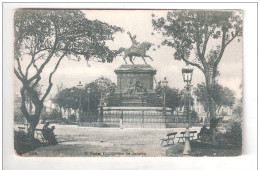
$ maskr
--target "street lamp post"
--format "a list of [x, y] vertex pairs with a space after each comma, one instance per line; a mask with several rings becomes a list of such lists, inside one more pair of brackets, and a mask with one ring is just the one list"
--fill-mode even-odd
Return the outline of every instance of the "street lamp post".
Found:
[[[187, 117], [186, 122], [187, 122], [186, 131], [184, 135], [185, 139], [185, 144], [183, 154], [185, 155], [189, 155], [191, 153], [190, 140], [189, 142], [190, 138], [189, 128], [190, 126], [190, 102], [191, 90], [192, 86], [191, 84], [193, 72], [193, 69], [191, 68], [183, 68], [182, 70], [182, 74], [184, 82], [186, 83], [185, 90], [185, 96], [186, 94], [185, 101], [185, 105]], [[188, 97], [188, 102], [187, 100]]]
[[164, 97], [163, 106], [163, 113], [165, 117], [165, 124], [166, 122], [166, 97], [165, 96], [166, 92], [166, 88], [168, 84], [167, 78], [165, 76], [164, 79], [162, 82], [164, 96], [163, 99]]
[[101, 91], [100, 104], [100, 117], [99, 115], [100, 119], [100, 122], [103, 123], [103, 92], [102, 92], [104, 87], [104, 83], [106, 83], [103, 81], [106, 81], [102, 78], [99, 83], [100, 91]]
[[81, 109], [82, 108], [81, 105], [81, 99], [82, 101], [81, 97], [82, 98], [81, 94], [81, 90], [83, 86], [80, 80], [79, 83], [77, 86], [78, 87], [80, 91], [79, 96], [79, 119], [78, 120], [80, 124]]
[[91, 90], [88, 86], [87, 90], [88, 98], [88, 116], [90, 122], [90, 116], [91, 118], [90, 113], [90, 96]]

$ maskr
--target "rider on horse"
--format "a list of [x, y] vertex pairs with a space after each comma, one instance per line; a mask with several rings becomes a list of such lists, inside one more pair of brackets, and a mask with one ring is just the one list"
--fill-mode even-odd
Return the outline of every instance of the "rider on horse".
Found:
[[131, 48], [133, 49], [137, 49], [138, 47], [136, 46], [140, 44], [136, 41], [136, 35], [134, 35], [132, 36], [130, 32], [127, 32], [128, 36], [129, 35], [132, 42], [132, 44]]
[[124, 54], [123, 58], [125, 62], [126, 65], [127, 63], [126, 58], [128, 57], [131, 63], [134, 64], [133, 61], [134, 57], [141, 57], [146, 65], [145, 57], [147, 57], [151, 59], [153, 62], [153, 60], [150, 56], [146, 55], [146, 51], [150, 50], [149, 49], [153, 44], [149, 42], [146, 41], [141, 43], [141, 44], [136, 41], [136, 35], [134, 35], [132, 36], [130, 32], [127, 32], [127, 33], [130, 37], [132, 42], [132, 46], [129, 48], [120, 47], [118, 51], [117, 50], [117, 55], [122, 53], [123, 51], [124, 53]]

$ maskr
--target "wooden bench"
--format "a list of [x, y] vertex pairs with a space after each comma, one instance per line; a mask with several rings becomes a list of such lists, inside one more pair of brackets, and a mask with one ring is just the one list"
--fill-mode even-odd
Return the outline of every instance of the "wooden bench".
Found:
[[[40, 140], [43, 146], [47, 146], [45, 145], [49, 142], [48, 141], [44, 136], [42, 132], [42, 129], [35, 129], [36, 138]], [[25, 127], [18, 127], [19, 131], [25, 131]], [[55, 134], [54, 136], [56, 136]]]
[[171, 139], [173, 142], [173, 146], [174, 144], [175, 134], [176, 136], [177, 132], [172, 132], [174, 133], [169, 133], [167, 134], [167, 138], [159, 139], [162, 140], [160, 147], [161, 145], [162, 147], [163, 142], [167, 142], [167, 147]]
[[35, 129], [36, 137], [38, 139], [41, 141], [43, 146], [45, 146], [48, 142], [48, 140], [44, 137], [42, 133], [42, 129]]
[[25, 131], [25, 127], [18, 127], [19, 131]]
[[[44, 129], [35, 129], [37, 139], [39, 139], [42, 143], [43, 146], [47, 146], [45, 145], [47, 144], [51, 141], [48, 140], [51, 140], [46, 138], [46, 132], [44, 135], [43, 130]], [[57, 135], [54, 135], [54, 137], [55, 139]]]
[[189, 134], [190, 132], [190, 137], [193, 141], [193, 137], [194, 138], [196, 133], [198, 132], [196, 131], [190, 131]]
[[[183, 143], [184, 142], [185, 136], [184, 137], [185, 133], [187, 133], [185, 131], [180, 133], [180, 134], [184, 136], [177, 137], [178, 139], [179, 137], [178, 142], [179, 143], [181, 139]], [[197, 131], [189, 131], [191, 140], [193, 140], [194, 136], [195, 138], [195, 133], [197, 133]]]

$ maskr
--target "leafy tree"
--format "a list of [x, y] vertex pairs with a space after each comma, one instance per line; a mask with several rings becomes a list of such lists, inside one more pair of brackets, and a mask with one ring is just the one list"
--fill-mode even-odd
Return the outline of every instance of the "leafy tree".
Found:
[[[155, 18], [154, 13], [152, 23], [155, 29], [165, 37], [165, 39], [161, 44], [171, 47], [175, 49], [174, 55], [174, 59], [178, 60], [182, 60], [188, 64], [197, 67], [204, 74], [206, 86], [206, 97], [208, 101], [208, 108], [210, 115], [210, 120], [215, 123], [216, 113], [213, 94], [214, 96], [213, 88], [216, 82], [216, 78], [219, 74], [218, 70], [218, 66], [228, 45], [236, 38], [239, 42], [242, 35], [242, 11], [217, 11], [179, 10], [175, 10], [167, 13], [167, 17]], [[212, 123], [210, 127], [213, 142], [215, 142], [215, 132], [216, 126]], [[213, 47], [211, 46], [214, 44], [220, 44]]]
[[[81, 94], [81, 108], [83, 111], [83, 113], [85, 113], [89, 114], [90, 117], [92, 113], [97, 114], [97, 110], [100, 103], [100, 98], [102, 102], [105, 102], [106, 97], [109, 92], [110, 88], [114, 83], [108, 78], [106, 78], [102, 76], [92, 82], [88, 84], [82, 89], [76, 88], [78, 87], [67, 88], [63, 90], [56, 94], [57, 95], [53, 98], [52, 102], [56, 104], [61, 108], [68, 109], [75, 109], [73, 110], [79, 109], [80, 104], [79, 102], [79, 98]], [[91, 113], [88, 113], [88, 101], [89, 103], [90, 108], [89, 108]], [[87, 89], [90, 88], [90, 94], [88, 94]], [[88, 115], [84, 114], [80, 116], [86, 116]], [[82, 122], [86, 119], [82, 118]], [[102, 93], [102, 98], [101, 95], [101, 91]]]
[[[14, 63], [15, 61], [14, 73], [23, 86], [20, 91], [22, 99], [21, 111], [30, 124], [28, 133], [33, 139], [35, 128], [38, 124], [44, 101], [48, 95], [53, 85], [52, 80], [54, 74], [58, 68], [63, 58], [67, 57], [67, 58], [79, 61], [82, 57], [88, 60], [94, 59], [100, 62], [112, 62], [114, 57], [116, 56], [116, 51], [111, 51], [106, 45], [106, 40], [113, 40], [113, 34], [122, 30], [121, 28], [114, 26], [95, 20], [94, 21], [88, 20], [82, 12], [78, 10], [44, 10], [20, 9], [15, 12], [14, 19], [14, 31], [15, 35], [14, 50]], [[55, 63], [53, 70], [49, 73], [48, 80], [48, 86], [41, 96], [34, 88], [39, 85], [42, 78], [42, 73], [46, 71], [46, 67], [49, 63]], [[27, 93], [34, 106], [34, 113], [30, 114], [26, 105], [26, 93]]]
[[[235, 94], [233, 91], [226, 87], [224, 87], [218, 84], [214, 84], [212, 91], [213, 92], [212, 96], [214, 100], [214, 107], [216, 110], [214, 111], [219, 113], [219, 112], [222, 107], [231, 107], [234, 105], [235, 101]], [[206, 97], [207, 93], [207, 89], [205, 83], [200, 83], [202, 84], [198, 84], [196, 88], [194, 88], [194, 93], [197, 97], [198, 102], [200, 102], [206, 112], [209, 112], [208, 103], [208, 101]]]
[[166, 86], [165, 97], [165, 105], [173, 110], [174, 110], [179, 107], [182, 106], [181, 100], [182, 98], [181, 93], [178, 89], [167, 87]]
[[53, 109], [52, 112], [48, 113], [49, 112], [43, 112], [42, 110], [41, 117], [41, 118], [43, 121], [44, 122], [47, 120], [51, 120], [55, 121], [60, 120], [62, 119], [62, 115], [61, 112], [56, 109]]
[[243, 109], [242, 110], [242, 105], [239, 103], [233, 110], [233, 114], [237, 116], [241, 117]]
[[198, 119], [199, 118], [198, 113], [194, 110], [192, 110], [191, 113], [190, 117], [191, 115], [191, 122], [194, 122], [195, 123]]
[[[243, 98], [242, 97], [238, 100], [237, 104], [233, 110], [233, 115], [235, 115], [241, 118], [243, 109], [242, 107], [243, 103]], [[240, 86], [241, 92], [241, 96], [243, 96], [242, 89], [242, 83]]]
[[60, 108], [67, 109], [79, 109], [79, 95], [81, 92], [81, 90], [75, 87], [71, 87], [73, 88], [67, 88], [59, 92], [52, 100], [53, 103], [57, 104]]
[[62, 118], [61, 112], [60, 112], [56, 109], [55, 109], [51, 112], [50, 117], [50, 119], [53, 120], [61, 120]]
[[[185, 105], [185, 95], [183, 90], [176, 89], [174, 88], [166, 87], [165, 95], [166, 103], [165, 103], [167, 108], [168, 107], [172, 109], [173, 110], [175, 110], [177, 108], [186, 106]], [[191, 96], [191, 103], [190, 103], [192, 107], [194, 104], [194, 100]]]
[[69, 118], [70, 121], [76, 121], [76, 116], [74, 115], [70, 115]]

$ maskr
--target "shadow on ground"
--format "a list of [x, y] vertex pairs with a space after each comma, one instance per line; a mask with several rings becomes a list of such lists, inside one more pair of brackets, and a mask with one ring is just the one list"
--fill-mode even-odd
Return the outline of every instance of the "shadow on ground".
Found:
[[[208, 156], [215, 157], [236, 156], [240, 156], [242, 153], [242, 146], [234, 145], [228, 145], [214, 144], [204, 143], [196, 141], [192, 141], [190, 142], [191, 148], [191, 155], [189, 156], [195, 156], [199, 157]], [[185, 156], [181, 153], [183, 153], [184, 147], [184, 143], [176, 143], [178, 144], [174, 145], [166, 150], [166, 156], [176, 157], [180, 157]]]

